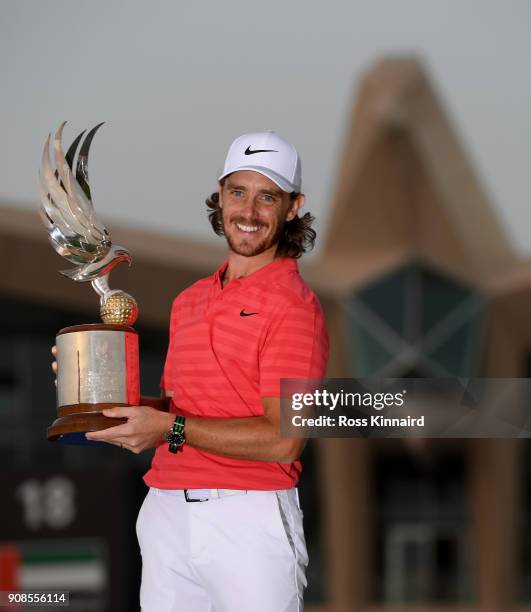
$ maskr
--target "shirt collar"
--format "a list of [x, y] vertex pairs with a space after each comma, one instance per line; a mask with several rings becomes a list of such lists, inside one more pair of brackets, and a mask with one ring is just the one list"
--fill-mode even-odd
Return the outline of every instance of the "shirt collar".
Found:
[[[293, 258], [278, 258], [249, 275], [236, 280], [247, 285], [266, 280], [271, 277], [278, 279], [279, 276], [284, 276], [298, 271], [298, 267], [297, 260]], [[228, 260], [226, 260], [214, 274], [213, 279], [214, 283], [221, 286], [221, 278], [228, 266]]]

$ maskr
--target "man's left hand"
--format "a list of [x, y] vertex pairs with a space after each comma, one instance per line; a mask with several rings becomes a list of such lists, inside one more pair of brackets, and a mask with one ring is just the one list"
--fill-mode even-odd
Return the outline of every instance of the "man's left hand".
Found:
[[104, 416], [112, 418], [128, 418], [126, 423], [98, 431], [86, 433], [86, 438], [90, 440], [107, 442], [126, 449], [137, 454], [147, 449], [155, 447], [162, 443], [164, 434], [171, 429], [175, 416], [166, 412], [162, 412], [148, 406], [128, 406], [102, 410]]

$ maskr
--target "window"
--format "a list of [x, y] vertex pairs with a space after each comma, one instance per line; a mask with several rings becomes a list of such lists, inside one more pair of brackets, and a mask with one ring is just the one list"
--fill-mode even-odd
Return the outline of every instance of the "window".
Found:
[[424, 266], [416, 264], [401, 268], [366, 286], [352, 292], [345, 301], [348, 351], [350, 355], [352, 373], [359, 377], [398, 377], [411, 370], [416, 370], [426, 377], [445, 377], [452, 376], [473, 377], [479, 375], [485, 308], [485, 300], [478, 290], [464, 285]]

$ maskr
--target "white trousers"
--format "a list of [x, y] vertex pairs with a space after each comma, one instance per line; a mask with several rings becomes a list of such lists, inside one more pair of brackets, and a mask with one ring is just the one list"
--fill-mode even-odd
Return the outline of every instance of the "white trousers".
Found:
[[140, 599], [142, 612], [301, 612], [303, 608], [303, 591], [306, 584], [305, 570], [308, 560], [302, 524], [302, 516], [296, 490], [235, 492], [202, 502], [187, 502], [182, 491], [164, 490], [150, 488], [140, 510], [137, 523], [137, 532], [143, 563]]

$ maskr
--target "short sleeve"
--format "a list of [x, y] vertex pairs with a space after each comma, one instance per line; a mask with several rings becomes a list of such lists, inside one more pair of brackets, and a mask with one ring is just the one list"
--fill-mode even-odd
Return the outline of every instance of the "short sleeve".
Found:
[[159, 387], [166, 390], [173, 390], [169, 385], [168, 375], [172, 358], [172, 350], [174, 338], [174, 335], [178, 317], [178, 297], [173, 300], [170, 317], [169, 332], [169, 339], [167, 352]]
[[329, 340], [323, 313], [320, 305], [316, 298], [309, 303], [302, 303], [289, 306], [282, 314], [273, 321], [269, 329], [260, 353], [259, 365], [260, 371], [260, 397], [280, 397], [280, 378], [321, 378], [325, 376], [329, 350]]

